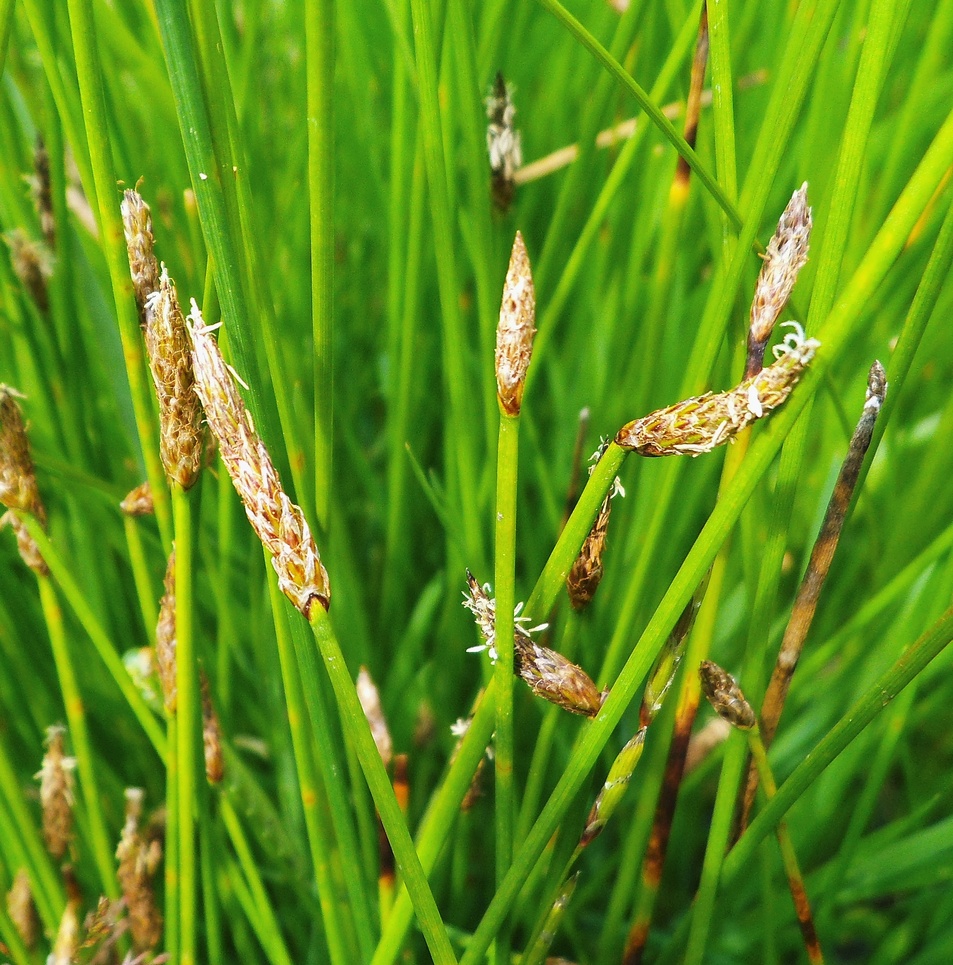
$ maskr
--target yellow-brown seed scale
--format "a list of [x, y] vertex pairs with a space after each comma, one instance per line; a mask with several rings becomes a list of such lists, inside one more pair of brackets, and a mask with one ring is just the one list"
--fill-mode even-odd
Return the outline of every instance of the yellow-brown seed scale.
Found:
[[514, 242], [504, 287], [496, 339], [496, 375], [499, 403], [505, 414], [513, 416], [519, 414], [535, 331], [535, 293], [528, 256], [521, 234], [517, 232]]

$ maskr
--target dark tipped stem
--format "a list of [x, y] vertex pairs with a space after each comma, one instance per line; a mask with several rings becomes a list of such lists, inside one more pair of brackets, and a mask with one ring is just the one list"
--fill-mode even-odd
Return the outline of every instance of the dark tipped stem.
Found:
[[[686, 142], [693, 148], [696, 142], [698, 123], [700, 115], [704, 81], [709, 53], [709, 35], [707, 6], [703, 6], [701, 14], [691, 74], [690, 87], [686, 105], [686, 111], [683, 135]], [[676, 183], [687, 188], [691, 170], [684, 157], [679, 154], [675, 177]]]

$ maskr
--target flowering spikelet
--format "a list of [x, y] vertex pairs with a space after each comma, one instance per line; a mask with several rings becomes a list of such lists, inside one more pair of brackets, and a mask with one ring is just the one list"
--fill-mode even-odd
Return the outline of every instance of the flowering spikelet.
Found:
[[145, 481], [130, 491], [120, 504], [120, 508], [125, 515], [134, 517], [148, 515], [152, 515], [154, 511], [153, 497], [150, 483]]
[[159, 403], [160, 425], [160, 454], [167, 477], [187, 490], [195, 484], [201, 470], [204, 450], [202, 438], [202, 415], [200, 403], [194, 389], [194, 379], [184, 318], [180, 309], [175, 288], [163, 264], [158, 290], [149, 295], [146, 302], [145, 339], [150, 362], [150, 368]]
[[756, 724], [755, 713], [733, 677], [712, 661], [706, 660], [700, 664], [699, 672], [702, 688], [713, 709], [724, 719], [737, 728], [744, 730], [751, 730]]
[[175, 550], [170, 553], [164, 579], [165, 592], [161, 600], [156, 632], [156, 642], [155, 647], [156, 665], [166, 710], [171, 715], [175, 714], [177, 702], [177, 662], [176, 657], [177, 641], [175, 623]]
[[47, 283], [53, 272], [53, 256], [44, 243], [33, 241], [21, 229], [15, 229], [3, 236], [11, 251], [11, 261], [14, 271], [24, 288], [41, 311], [46, 312], [49, 307], [49, 300]]
[[6, 904], [8, 915], [24, 944], [29, 950], [33, 949], [40, 935], [40, 924], [28, 873], [25, 868], [20, 868], [15, 875], [11, 888], [6, 897]]
[[[21, 410], [16, 398], [20, 394], [7, 386], [0, 384], [0, 501], [11, 510], [17, 510], [29, 513], [38, 519], [41, 524], [46, 523], [46, 512], [40, 497]], [[0, 527], [8, 525], [14, 530], [20, 554], [25, 563], [39, 575], [46, 575], [49, 571], [35, 543], [23, 523], [14, 512], [9, 512], [0, 517]]]
[[512, 202], [515, 190], [515, 174], [522, 164], [521, 139], [520, 132], [513, 127], [516, 111], [511, 98], [511, 88], [507, 85], [501, 72], [498, 72], [491, 91], [484, 101], [488, 120], [486, 139], [491, 171], [491, 190], [494, 201], [499, 208], [505, 212]]
[[52, 200], [49, 158], [42, 135], [38, 134], [35, 144], [33, 157], [34, 169], [33, 175], [29, 179], [31, 194], [40, 222], [41, 229], [47, 246], [50, 250], [54, 249], [56, 240], [55, 223]]
[[807, 204], [807, 181], [793, 195], [779, 221], [777, 228], [768, 245], [752, 302], [748, 338], [748, 356], [745, 377], [753, 376], [762, 366], [764, 350], [778, 317], [788, 300], [801, 268], [806, 264], [812, 223], [811, 209]]
[[204, 407], [207, 421], [219, 444], [220, 454], [245, 508], [250, 523], [271, 556], [281, 590], [307, 619], [315, 599], [327, 610], [330, 602], [330, 589], [328, 577], [301, 509], [288, 498], [266, 448], [259, 436], [218, 347], [193, 300], [189, 329], [193, 344], [193, 364], [197, 391]]
[[44, 840], [48, 851], [53, 858], [61, 861], [66, 854], [72, 836], [74, 776], [76, 762], [74, 758], [66, 756], [64, 750], [65, 727], [53, 724], [47, 731], [46, 745], [47, 751], [43, 758], [41, 769], [36, 776], [40, 781], [40, 796]]
[[602, 830], [623, 797], [635, 767], [642, 755], [647, 728], [643, 725], [637, 732], [634, 737], [630, 739], [617, 756], [591, 810], [580, 840], [582, 846], [588, 845]]
[[[612, 487], [603, 502], [593, 524], [567, 577], [566, 586], [571, 604], [575, 610], [580, 611], [586, 608], [591, 601], [602, 579], [604, 570], [602, 557], [605, 551], [612, 499], [618, 496], [625, 497], [625, 491], [617, 476]], [[600, 445], [593, 455], [589, 469], [590, 476], [595, 464], [601, 457], [608, 443]]]
[[532, 353], [533, 338], [535, 334], [535, 293], [528, 256], [521, 234], [517, 232], [513, 245], [504, 287], [496, 338], [496, 375], [499, 403], [502, 410], [510, 416], [519, 414], [526, 376]]
[[121, 208], [123, 226], [134, 292], [139, 312], [141, 325], [146, 326], [146, 306], [148, 297], [159, 288], [159, 265], [154, 253], [154, 240], [150, 208], [136, 190], [125, 190]]
[[212, 700], [210, 686], [208, 678], [204, 671], [200, 671], [203, 731], [203, 745], [206, 775], [208, 782], [214, 785], [221, 783], [224, 776], [224, 763], [222, 747], [220, 721]]
[[155, 948], [162, 936], [162, 917], [158, 909], [152, 883], [162, 857], [159, 841], [154, 838], [150, 840], [139, 830], [145, 792], [139, 788], [127, 788], [125, 793], [126, 801], [126, 818], [116, 853], [118, 864], [117, 874], [128, 914], [129, 925], [133, 943], [137, 951]]
[[635, 451], [644, 456], [690, 455], [697, 456], [727, 442], [749, 425], [784, 402], [812, 359], [820, 343], [812, 338], [806, 338], [800, 326], [791, 321], [794, 329], [775, 350], [777, 361], [727, 392], [711, 393], [685, 400], [627, 424], [617, 434], [615, 441], [620, 447]]
[[386, 718], [383, 712], [379, 691], [375, 683], [366, 667], [361, 665], [356, 683], [356, 691], [365, 716], [368, 721], [375, 744], [386, 768], [389, 765], [393, 756], [393, 745]]
[[[555, 651], [537, 644], [532, 638], [531, 633], [544, 629], [546, 625], [529, 628], [522, 626], [529, 619], [519, 615], [523, 604], [518, 604], [515, 613], [514, 652], [514, 673], [521, 677], [537, 695], [571, 712], [594, 718], [601, 708], [605, 695], [599, 692], [592, 680], [582, 669]], [[465, 594], [464, 606], [472, 611], [486, 643], [468, 649], [468, 653], [487, 650], [492, 661], [496, 661], [495, 634], [495, 600], [488, 596], [489, 584], [482, 588], [468, 570], [469, 595]]]

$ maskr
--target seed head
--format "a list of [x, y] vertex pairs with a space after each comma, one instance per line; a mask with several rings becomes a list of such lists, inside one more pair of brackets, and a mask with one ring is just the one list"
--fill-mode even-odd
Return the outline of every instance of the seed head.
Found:
[[[599, 711], [606, 696], [598, 690], [590, 677], [580, 668], [557, 652], [536, 643], [531, 634], [546, 629], [546, 624], [530, 628], [522, 626], [530, 619], [521, 615], [522, 604], [518, 604], [515, 613], [514, 653], [514, 673], [522, 678], [537, 695], [571, 712], [594, 718]], [[481, 587], [471, 573], [467, 571], [470, 594], [465, 596], [464, 606], [473, 611], [485, 643], [468, 649], [468, 653], [487, 650], [492, 662], [498, 658], [495, 643], [495, 600], [488, 596], [489, 586]]]
[[778, 317], [788, 300], [800, 271], [807, 261], [812, 224], [811, 209], [807, 204], [807, 182], [793, 194], [779, 221], [777, 228], [768, 245], [757, 283], [751, 310], [748, 340], [748, 359], [746, 376], [754, 375], [761, 366], [765, 347]]
[[507, 85], [501, 72], [498, 72], [490, 92], [485, 101], [488, 122], [486, 138], [491, 172], [491, 185], [493, 198], [498, 207], [505, 212], [512, 202], [515, 190], [515, 173], [522, 165], [521, 138], [520, 133], [514, 126], [515, 108], [512, 102], [512, 89]]
[[208, 678], [203, 669], [200, 674], [203, 728], [203, 746], [207, 781], [213, 785], [220, 784], [224, 777], [224, 761], [222, 745], [220, 720], [213, 704]]
[[153, 887], [153, 879], [162, 857], [161, 846], [156, 838], [149, 839], [141, 832], [140, 825], [145, 793], [141, 788], [127, 788], [125, 793], [126, 803], [126, 816], [116, 854], [118, 865], [117, 874], [128, 913], [129, 928], [136, 952], [155, 948], [162, 938], [162, 916], [158, 908]]
[[38, 308], [44, 313], [49, 309], [48, 282], [53, 272], [54, 259], [51, 252], [44, 243], [32, 240], [20, 229], [15, 229], [3, 236], [11, 252], [11, 264], [19, 280]]
[[130, 491], [120, 504], [120, 508], [125, 515], [134, 517], [148, 515], [152, 515], [154, 511], [154, 503], [150, 483], [145, 481]]
[[790, 322], [795, 330], [786, 336], [783, 344], [775, 347], [777, 361], [748, 378], [729, 391], [690, 398], [627, 424], [617, 434], [615, 441], [620, 447], [635, 451], [644, 456], [690, 455], [697, 456], [729, 441], [743, 429], [784, 402], [791, 392], [820, 345], [816, 339], [806, 338], [798, 323]]
[[53, 724], [47, 731], [46, 745], [47, 751], [43, 758], [41, 769], [36, 776], [40, 781], [40, 797], [44, 838], [49, 854], [58, 861], [64, 859], [72, 836], [72, 811], [74, 800], [74, 772], [76, 765], [75, 758], [67, 757], [64, 750], [65, 727]]
[[519, 413], [535, 332], [535, 293], [528, 256], [521, 234], [517, 232], [512, 249], [507, 275], [505, 281], [496, 340], [496, 374], [499, 404], [507, 415], [515, 415]]
[[712, 661], [706, 660], [700, 664], [699, 672], [702, 688], [716, 713], [735, 727], [744, 730], [753, 729], [756, 723], [755, 713], [733, 677]]
[[159, 265], [154, 253], [154, 240], [150, 208], [136, 190], [125, 190], [121, 208], [123, 226], [133, 286], [142, 325], [146, 326], [146, 305], [148, 297], [159, 288]]
[[31, 951], [35, 946], [40, 934], [40, 923], [36, 906], [33, 897], [30, 879], [26, 869], [20, 867], [15, 876], [11, 887], [6, 897], [6, 904], [8, 915], [26, 947]]
[[174, 549], [168, 559], [164, 582], [165, 592], [161, 600], [156, 632], [156, 642], [155, 647], [156, 665], [164, 700], [165, 709], [170, 716], [175, 714], [177, 702], [177, 641], [175, 623], [175, 554]]
[[591, 810], [580, 841], [581, 846], [587, 845], [600, 834], [605, 825], [620, 802], [636, 766], [642, 755], [647, 728], [643, 726], [637, 732], [633, 738], [629, 740], [617, 756]]
[[160, 427], [160, 453], [167, 478], [188, 490], [197, 480], [202, 467], [204, 449], [201, 407], [194, 388], [194, 379], [185, 322], [178, 301], [175, 287], [163, 264], [157, 291], [147, 296], [145, 316], [145, 339], [150, 362], [150, 368], [159, 403]]
[[[567, 577], [566, 586], [571, 604], [577, 612], [584, 610], [592, 600], [604, 574], [603, 557], [606, 546], [612, 500], [617, 496], [624, 497], [625, 493], [620, 480], [616, 477], [612, 487], [603, 502], [593, 524]], [[596, 462], [605, 448], [601, 445], [594, 457]]]
[[328, 577], [301, 509], [287, 497], [265, 446], [257, 432], [218, 347], [193, 299], [189, 330], [193, 345], [192, 356], [196, 390], [204, 406], [207, 422], [218, 441], [220, 453], [253, 528], [270, 554], [282, 591], [307, 619], [315, 599], [327, 610], [330, 602], [330, 589]]

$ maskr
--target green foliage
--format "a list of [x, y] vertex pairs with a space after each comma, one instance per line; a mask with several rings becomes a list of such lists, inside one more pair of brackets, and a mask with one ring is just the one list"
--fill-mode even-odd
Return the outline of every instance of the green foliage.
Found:
[[[945, 720], [953, 567], [952, 338], [953, 195], [952, 0], [803, 0], [786, 4], [725, 0], [710, 5], [710, 62], [694, 151], [680, 135], [702, 5], [684, 0], [628, 5], [446, 0], [244, 2], [0, 0], [0, 235], [0, 381], [20, 391], [49, 530], [28, 523], [52, 570], [39, 580], [21, 563], [10, 531], [0, 536], [0, 889], [28, 867], [46, 936], [31, 954], [0, 910], [0, 939], [16, 963], [45, 960], [68, 897], [59, 869], [43, 852], [36, 781], [47, 726], [68, 723], [78, 786], [72, 860], [85, 914], [117, 890], [110, 855], [123, 827], [123, 788], [144, 787], [148, 812], [170, 803], [159, 894], [176, 962], [373, 962], [542, 958], [547, 920], [560, 922], [551, 951], [577, 962], [618, 962], [638, 911], [651, 910], [648, 957], [678, 961], [687, 946], [707, 961], [783, 961], [805, 956], [772, 830], [785, 819], [830, 960], [939, 961], [949, 946], [946, 892], [953, 865], [948, 808], [953, 751]], [[168, 492], [159, 460], [156, 408], [122, 243], [119, 201], [138, 182], [185, 312], [194, 297], [247, 389], [242, 393], [290, 496], [304, 509], [331, 580], [332, 607], [309, 627], [277, 590], [273, 571], [217, 458], [190, 494]], [[883, 361], [891, 387], [770, 755], [779, 793], [725, 857], [746, 743], [734, 734], [683, 780], [658, 895], [640, 875], [680, 695], [698, 666], [685, 659], [626, 791], [597, 839], [576, 851], [589, 812], [617, 754], [639, 729], [641, 689], [679, 616], [712, 570], [689, 650], [728, 668], [757, 708], [862, 401], [873, 359]], [[582, 408], [589, 411], [582, 456], [650, 409], [742, 381], [749, 306], [762, 251], [790, 194], [807, 180], [814, 219], [811, 256], [786, 311], [822, 344], [791, 398], [735, 445], [696, 458], [643, 459], [611, 445], [564, 522]], [[461, 598], [468, 569], [549, 629], [545, 642], [583, 667], [609, 697], [592, 721], [551, 706], [491, 668]], [[520, 417], [500, 424], [494, 377], [494, 333], [511, 244], [519, 229], [533, 264], [538, 332]], [[181, 730], [132, 683], [121, 656], [152, 644], [171, 542], [183, 550], [180, 628], [189, 660]], [[574, 162], [518, 185], [507, 213], [491, 202], [483, 100], [500, 68], [511, 86], [525, 163], [577, 143]], [[25, 184], [38, 135], [47, 146], [55, 236], [45, 309], [17, 276], [11, 232], [43, 244], [41, 221]], [[396, 751], [409, 755], [407, 829], [348, 687], [364, 664], [378, 683]], [[584, 614], [570, 609], [564, 578], [617, 472], [628, 497], [614, 500], [602, 584]], [[206, 672], [224, 732], [226, 779], [211, 789], [201, 775], [197, 667]], [[156, 516], [124, 519], [118, 501], [148, 478], [156, 495]], [[398, 887], [379, 881], [378, 811], [398, 857]], [[483, 797], [459, 809], [496, 726], [504, 758], [483, 768]], [[636, 115], [635, 135], [596, 147], [596, 134]], [[451, 729], [486, 688], [460, 749]], [[690, 160], [689, 181], [676, 179], [678, 150]]]

